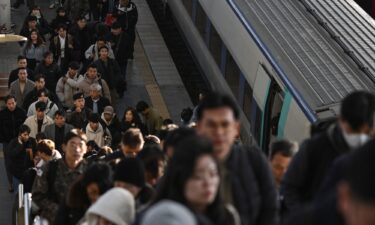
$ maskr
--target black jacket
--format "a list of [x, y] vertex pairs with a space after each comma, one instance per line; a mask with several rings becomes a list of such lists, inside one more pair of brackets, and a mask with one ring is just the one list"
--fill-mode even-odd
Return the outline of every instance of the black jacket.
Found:
[[[18, 76], [19, 68], [12, 70], [9, 76], [8, 83], [8, 88], [10, 88], [12, 82], [16, 81], [18, 78]], [[28, 68], [27, 67], [27, 72], [28, 76], [27, 78], [33, 81], [34, 81], [34, 71]]]
[[146, 125], [141, 122], [138, 123], [134, 122], [132, 123], [124, 121], [121, 121], [120, 125], [120, 129], [122, 133], [125, 133], [128, 129], [133, 128], [137, 128], [141, 130], [141, 131], [144, 136], [148, 135], [148, 130], [146, 126]]
[[[78, 47], [79, 47], [74, 39], [74, 37], [67, 33], [65, 41], [64, 58], [64, 62], [62, 62], [62, 67], [67, 66], [69, 62], [74, 61], [80, 61], [80, 51]], [[54, 61], [57, 62], [60, 57], [61, 53], [60, 39], [59, 39], [58, 35], [51, 39], [49, 50], [53, 53], [54, 57]], [[65, 68], [60, 68], [63, 69]]]
[[106, 67], [105, 64], [101, 59], [99, 59], [94, 62], [97, 66], [98, 73], [102, 74], [101, 75], [101, 78], [105, 80], [111, 90], [117, 88], [117, 87], [121, 82], [122, 79], [119, 65], [118, 64], [114, 59], [108, 58], [107, 65]]
[[58, 15], [51, 21], [50, 26], [50, 27], [52, 31], [51, 33], [54, 35], [57, 35], [56, 30], [59, 25], [62, 24], [66, 25], [68, 29], [71, 25], [71, 20], [66, 16], [62, 17]]
[[15, 177], [20, 180], [24, 179], [23, 178], [24, 172], [29, 168], [33, 166], [33, 163], [26, 151], [27, 148], [31, 148], [34, 153], [36, 144], [35, 139], [31, 138], [25, 143], [22, 143], [22, 145], [19, 141], [17, 136], [16, 138], [12, 139], [7, 148], [5, 151], [7, 151], [6, 155], [9, 162], [10, 173]]
[[16, 107], [16, 109], [12, 112], [10, 111], [6, 108], [0, 111], [0, 142], [10, 142], [14, 137], [15, 139], [18, 135], [19, 127], [23, 124], [27, 117], [26, 116], [26, 112], [22, 109], [20, 107]]
[[[26, 95], [24, 100], [22, 108], [25, 110], [28, 110], [29, 106], [33, 103], [38, 100], [37, 91], [37, 90], [35, 87], [33, 90]], [[49, 99], [53, 102], [60, 108], [61, 108], [61, 104], [55, 93], [56, 92], [49, 89], [48, 90], [49, 95]]]
[[132, 2], [130, 2], [128, 8], [130, 8], [132, 9], [126, 12], [120, 12], [116, 9], [115, 8], [114, 15], [117, 19], [117, 20], [122, 26], [122, 30], [129, 34], [131, 37], [135, 36], [135, 29], [138, 19], [138, 13], [136, 5]]
[[90, 34], [90, 31], [87, 26], [81, 30], [76, 23], [71, 28], [69, 32], [73, 37], [76, 43], [77, 47], [80, 51], [80, 59], [83, 60], [85, 59], [85, 52], [94, 42], [93, 38]]
[[120, 35], [116, 36], [112, 34], [110, 36], [111, 47], [114, 53], [116, 61], [120, 64], [127, 63], [127, 61], [129, 58], [131, 54], [131, 49], [132, 41], [130, 36], [128, 33], [122, 32]]
[[73, 125], [74, 128], [84, 129], [86, 127], [89, 115], [91, 112], [91, 110], [85, 107], [80, 113], [76, 112], [74, 107], [72, 109], [67, 111], [66, 120], [69, 124]]
[[268, 162], [266, 158], [258, 148], [235, 145], [232, 149], [230, 154], [226, 162], [227, 167], [231, 181], [232, 196], [234, 205], [240, 215], [241, 221], [243, 225], [248, 225], [252, 224], [261, 225], [273, 225], [278, 223], [277, 207], [278, 203], [276, 190], [274, 182]]
[[100, 123], [103, 125], [101, 126], [108, 128], [109, 132], [110, 131], [112, 138], [111, 147], [114, 149], [118, 147], [117, 145], [120, 143], [121, 139], [120, 123], [116, 115], [115, 115], [110, 124], [108, 126], [104, 121], [102, 117]]
[[281, 193], [284, 197], [284, 201], [287, 211], [292, 212], [298, 209], [305, 203], [311, 202], [315, 198], [317, 193], [321, 187], [322, 183], [326, 176], [335, 159], [342, 155], [350, 152], [350, 148], [348, 147], [340, 129], [337, 125], [333, 125], [325, 132], [305, 141], [298, 152], [294, 157], [285, 175], [281, 185]]
[[35, 74], [43, 74], [45, 77], [45, 83], [46, 81], [45, 87], [49, 90], [55, 92], [56, 92], [56, 86], [58, 81], [61, 76], [62, 73], [59, 66], [55, 63], [52, 64], [47, 66], [43, 61], [42, 63], [38, 64], [38, 65], [35, 69]]
[[[110, 101], [106, 98], [104, 97], [100, 97], [100, 98], [97, 103], [98, 109], [98, 113], [100, 116], [103, 112], [105, 107], [110, 105]], [[93, 101], [91, 97], [86, 97], [85, 100], [85, 107], [89, 108], [92, 112], [93, 108]]]

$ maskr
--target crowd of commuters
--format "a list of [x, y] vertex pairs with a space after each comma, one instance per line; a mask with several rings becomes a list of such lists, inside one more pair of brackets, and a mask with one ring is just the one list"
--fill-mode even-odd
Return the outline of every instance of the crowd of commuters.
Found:
[[[20, 33], [28, 37], [28, 42], [22, 44], [16, 67], [9, 75], [9, 95], [4, 98], [5, 108], [0, 111], [0, 140], [3, 145], [9, 191], [13, 192], [21, 182], [27, 191], [32, 193], [32, 217], [38, 215], [52, 225], [100, 225], [104, 224], [127, 225], [133, 224], [242, 225], [313, 224], [374, 225], [375, 183], [371, 173], [375, 171], [374, 132], [375, 95], [362, 91], [354, 92], [343, 100], [338, 119], [325, 129], [299, 144], [285, 139], [274, 140], [268, 147], [269, 157], [255, 145], [247, 146], [240, 143], [240, 112], [235, 101], [231, 97], [218, 93], [206, 93], [199, 96], [199, 103], [194, 109], [188, 108], [182, 109], [180, 125], [162, 116], [149, 103], [142, 101], [125, 109], [123, 115], [117, 115], [115, 106], [126, 90], [126, 74], [127, 62], [133, 58], [136, 24], [138, 15], [135, 4], [127, 0], [114, 1], [68, 0], [63, 2], [51, 0], [50, 8], [57, 7], [56, 18], [49, 22], [44, 18], [40, 8], [28, 1], [30, 12]], [[13, 7], [18, 7], [23, 1], [17, 1]], [[111, 22], [105, 21], [110, 13]]]

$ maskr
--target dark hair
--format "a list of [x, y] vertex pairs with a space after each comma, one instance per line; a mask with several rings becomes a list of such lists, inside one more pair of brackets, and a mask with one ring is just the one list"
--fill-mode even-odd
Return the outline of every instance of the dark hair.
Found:
[[128, 107], [124, 112], [124, 114], [122, 120], [124, 123], [125, 121], [126, 114], [129, 110], [131, 112], [133, 116], [133, 121], [131, 122], [133, 122], [137, 125], [141, 124], [142, 122], [140, 118], [138, 113], [137, 113], [136, 109], [132, 107]]
[[87, 70], [91, 68], [96, 69], [97, 69], [97, 65], [93, 63], [91, 63], [87, 68]]
[[41, 74], [37, 74], [36, 76], [35, 74], [34, 80], [36, 81], [40, 81], [40, 79], [44, 79], [45, 80], [46, 79], [45, 75]]
[[54, 54], [53, 53], [49, 51], [48, 51], [43, 54], [43, 58], [45, 59], [49, 56]]
[[367, 124], [371, 129], [374, 124], [375, 100], [375, 96], [369, 92], [361, 91], [357, 91], [350, 94], [346, 97], [344, 99], [341, 106], [341, 117], [344, 121], [348, 122], [352, 129], [356, 130], [360, 129], [363, 125]]
[[112, 24], [111, 28], [114, 29], [118, 29], [122, 28], [121, 23], [117, 21], [116, 21]]
[[375, 150], [374, 152], [375, 144], [375, 140], [373, 139], [367, 143], [359, 149], [355, 151], [349, 156], [348, 165], [345, 171], [345, 179], [348, 183], [350, 187], [352, 193], [354, 197], [362, 202], [373, 204], [375, 203], [375, 179], [373, 179], [373, 175], [375, 170], [375, 162], [374, 164], [375, 156]]
[[78, 70], [80, 66], [78, 62], [74, 61], [70, 62], [68, 67], [71, 69]]
[[143, 139], [142, 133], [141, 133], [140, 129], [136, 128], [129, 128], [124, 134], [122, 138], [122, 143], [125, 145], [130, 147], [131, 148], [135, 148], [142, 143]]
[[57, 15], [58, 14], [61, 12], [65, 12], [67, 11], [63, 8], [65, 7], [58, 7], [56, 11]]
[[71, 130], [65, 135], [63, 143], [66, 144], [67, 144], [71, 139], [76, 137], [81, 139], [82, 141], [87, 142], [87, 137], [85, 133], [79, 129], [73, 129]]
[[44, 96], [49, 97], [49, 91], [45, 88], [41, 88], [43, 89], [39, 89], [37, 92], [37, 97], [41, 97], [42, 95], [46, 95]]
[[73, 183], [69, 190], [67, 200], [67, 206], [77, 209], [87, 209], [91, 204], [86, 190], [87, 186], [93, 183], [97, 184], [99, 188], [100, 195], [104, 194], [108, 190], [112, 187], [112, 173], [111, 169], [108, 164], [102, 163], [92, 163], [86, 170], [80, 178]]
[[28, 17], [27, 15], [26, 22], [34, 21], [37, 21], [37, 17], [32, 15], [29, 15]]
[[46, 103], [41, 101], [38, 101], [35, 105], [36, 111], [45, 111], [46, 109]]
[[169, 132], [166, 137], [164, 142], [163, 149], [163, 150], [165, 154], [168, 147], [172, 147], [174, 150], [178, 144], [185, 139], [196, 134], [195, 130], [190, 128], [186, 128], [182, 127], [184, 128], [179, 128]]
[[8, 95], [6, 96], [5, 96], [4, 100], [6, 104], [8, 100], [13, 99], [16, 101], [16, 97], [13, 95]]
[[51, 149], [50, 145], [49, 145], [43, 140], [37, 144], [36, 147], [36, 151], [42, 153], [46, 154], [48, 156], [52, 156], [53, 152], [54, 149]]
[[161, 161], [165, 162], [166, 158], [161, 149], [156, 145], [150, 145], [146, 147], [145, 147], [139, 152], [137, 156], [142, 162], [146, 171], [146, 172], [150, 173], [153, 178], [157, 178], [159, 175], [159, 166], [158, 162]]
[[31, 131], [30, 127], [24, 124], [22, 124], [19, 128], [19, 134], [21, 134], [27, 132], [29, 135]]
[[139, 112], [143, 112], [145, 110], [149, 108], [149, 105], [144, 101], [139, 101], [136, 106], [136, 110]]
[[[174, 156], [168, 164], [164, 178], [160, 184], [160, 187], [157, 191], [155, 202], [156, 203], [162, 200], [170, 200], [175, 201], [189, 207], [187, 200], [185, 197], [185, 185], [188, 179], [192, 177], [198, 160], [203, 156], [209, 155], [214, 159], [212, 155], [213, 151], [213, 146], [210, 141], [197, 135], [193, 135], [180, 142], [176, 148]], [[205, 215], [215, 224], [228, 224], [227, 214], [218, 191], [214, 202], [207, 207]]]
[[97, 38], [96, 42], [101, 41], [105, 42], [106, 43], [107, 42], [105, 38], [102, 36], [101, 36]]
[[38, 140], [42, 140], [47, 138], [46, 134], [43, 132], [39, 132], [36, 134], [36, 138], [34, 139]]
[[238, 120], [240, 115], [239, 110], [236, 103], [230, 96], [219, 93], [213, 92], [204, 97], [204, 98], [200, 103], [197, 109], [197, 117], [198, 121], [202, 119], [204, 111], [207, 110], [212, 109], [216, 109], [224, 107], [228, 107], [229, 108], [233, 111], [233, 115], [236, 120]]
[[181, 115], [180, 115], [182, 120], [184, 121], [182, 122], [188, 123], [190, 120], [193, 114], [193, 110], [189, 107], [188, 108], [184, 108], [181, 113]]
[[162, 123], [163, 126], [167, 126], [173, 124], [174, 124], [173, 120], [169, 118], [165, 119], [164, 119]]
[[98, 145], [94, 140], [89, 140], [91, 141], [88, 141], [86, 145], [89, 147], [89, 146], [93, 148], [92, 149], [98, 152], [100, 151], [100, 147]]
[[61, 109], [60, 109], [56, 111], [54, 115], [55, 119], [57, 117], [55, 116], [60, 116], [65, 117], [65, 111]]
[[79, 15], [81, 16], [78, 16], [76, 20], [77, 22], [81, 20], [83, 20], [87, 21], [87, 20], [84, 15]]
[[44, 43], [43, 39], [41, 35], [38, 31], [38, 30], [33, 29], [32, 31], [31, 29], [31, 31], [26, 44], [26, 47], [29, 48], [32, 46], [32, 41], [31, 36], [34, 31], [37, 35], [37, 41], [36, 45], [38, 46]]
[[273, 157], [277, 154], [280, 154], [285, 157], [292, 157], [296, 153], [295, 144], [291, 142], [288, 140], [283, 139], [281, 140], [277, 140], [271, 143], [270, 148], [270, 158], [272, 161]]
[[24, 56], [20, 55], [17, 57], [17, 61], [23, 60], [24, 59], [28, 59]]

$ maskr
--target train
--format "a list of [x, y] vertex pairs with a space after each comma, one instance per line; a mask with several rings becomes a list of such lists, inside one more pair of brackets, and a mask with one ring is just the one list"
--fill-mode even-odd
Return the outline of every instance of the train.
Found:
[[212, 89], [228, 94], [235, 98], [241, 110], [241, 139], [244, 143], [257, 144], [266, 152], [271, 141], [276, 139], [285, 138], [299, 142], [310, 136], [311, 125], [328, 123], [339, 116], [340, 102], [346, 95], [356, 90], [365, 90], [373, 92], [375, 88], [375, 28], [375, 21], [352, 0], [334, 1], [326, 0], [168, 0], [167, 5], [178, 28], [207, 81]]

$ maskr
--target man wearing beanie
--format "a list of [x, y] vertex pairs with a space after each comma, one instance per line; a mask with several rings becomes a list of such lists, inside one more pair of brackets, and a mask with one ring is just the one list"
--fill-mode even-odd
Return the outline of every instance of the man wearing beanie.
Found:
[[67, 122], [72, 125], [76, 128], [80, 129], [84, 128], [87, 123], [87, 119], [89, 115], [92, 112], [87, 108], [85, 107], [85, 103], [84, 94], [81, 92], [73, 95], [73, 101], [74, 107], [67, 111]]

